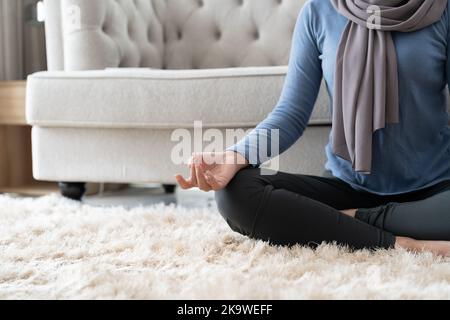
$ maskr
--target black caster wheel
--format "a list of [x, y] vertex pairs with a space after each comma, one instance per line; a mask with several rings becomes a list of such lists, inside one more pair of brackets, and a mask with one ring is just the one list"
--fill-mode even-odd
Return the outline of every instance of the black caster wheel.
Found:
[[60, 182], [59, 184], [59, 188], [62, 195], [67, 198], [78, 201], [82, 201], [81, 200], [84, 195], [86, 191], [86, 188], [85, 183], [72, 183]]
[[176, 185], [172, 185], [164, 184], [163, 187], [166, 194], [174, 194], [176, 190]]

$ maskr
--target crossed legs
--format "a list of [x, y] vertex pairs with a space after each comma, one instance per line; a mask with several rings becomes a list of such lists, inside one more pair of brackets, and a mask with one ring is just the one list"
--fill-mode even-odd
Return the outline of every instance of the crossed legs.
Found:
[[375, 194], [357, 191], [340, 179], [305, 175], [296, 175], [279, 172], [272, 175], [260, 175], [260, 169], [247, 168], [239, 172], [226, 189], [216, 192], [216, 198], [220, 212], [233, 230], [250, 237], [271, 242], [276, 245], [292, 245], [297, 244], [314, 246], [324, 242], [333, 242], [356, 249], [392, 248], [410, 238], [422, 240], [450, 240], [450, 182], [442, 183], [426, 189], [406, 194], [390, 196], [380, 196]]

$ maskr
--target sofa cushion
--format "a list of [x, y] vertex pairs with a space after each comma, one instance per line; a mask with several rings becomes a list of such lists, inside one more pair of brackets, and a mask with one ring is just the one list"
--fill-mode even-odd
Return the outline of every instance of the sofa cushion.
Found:
[[[124, 69], [109, 69], [101, 71], [51, 72], [37, 73], [29, 77], [27, 91], [27, 118], [30, 125], [65, 127], [130, 128], [166, 128], [193, 127], [195, 121], [202, 120], [205, 127], [253, 127], [265, 118], [277, 104], [285, 78], [287, 67], [257, 67], [253, 68], [243, 68], [188, 70]], [[326, 92], [322, 87], [310, 124], [329, 124], [331, 120], [329, 116], [328, 99]]]

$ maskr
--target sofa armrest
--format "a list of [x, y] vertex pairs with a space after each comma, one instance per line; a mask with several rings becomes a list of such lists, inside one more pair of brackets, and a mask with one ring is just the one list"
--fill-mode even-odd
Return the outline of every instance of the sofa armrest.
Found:
[[107, 0], [62, 0], [61, 5], [62, 25], [64, 53], [64, 69], [68, 71], [102, 69], [109, 67], [118, 67], [120, 63], [120, 51], [113, 38], [105, 32], [105, 22], [113, 4], [113, 1]]
[[164, 37], [161, 18], [164, 12], [165, 6], [165, 0], [155, 0], [139, 2], [126, 0], [45, 0], [47, 17], [46, 27], [49, 62], [52, 70], [64, 70], [71, 71], [104, 69], [110, 67], [142, 67], [163, 68]]
[[62, 30], [61, 7], [61, 0], [44, 0], [45, 8], [45, 26], [46, 42], [47, 62], [48, 70], [53, 71], [64, 70], [64, 60], [63, 43]]

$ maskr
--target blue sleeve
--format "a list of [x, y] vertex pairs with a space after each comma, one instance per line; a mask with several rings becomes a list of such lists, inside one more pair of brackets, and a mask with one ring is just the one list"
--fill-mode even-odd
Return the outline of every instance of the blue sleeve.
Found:
[[[317, 18], [312, 10], [311, 2], [307, 2], [301, 11], [297, 20], [294, 32], [288, 70], [281, 96], [275, 108], [268, 117], [243, 139], [235, 145], [228, 149], [240, 153], [253, 165], [258, 166], [290, 148], [302, 135], [309, 122], [320, 88], [322, 77], [322, 71], [314, 28]], [[272, 137], [271, 130], [278, 130], [279, 144], [278, 150], [271, 150]], [[268, 145], [263, 151], [262, 147]]]

